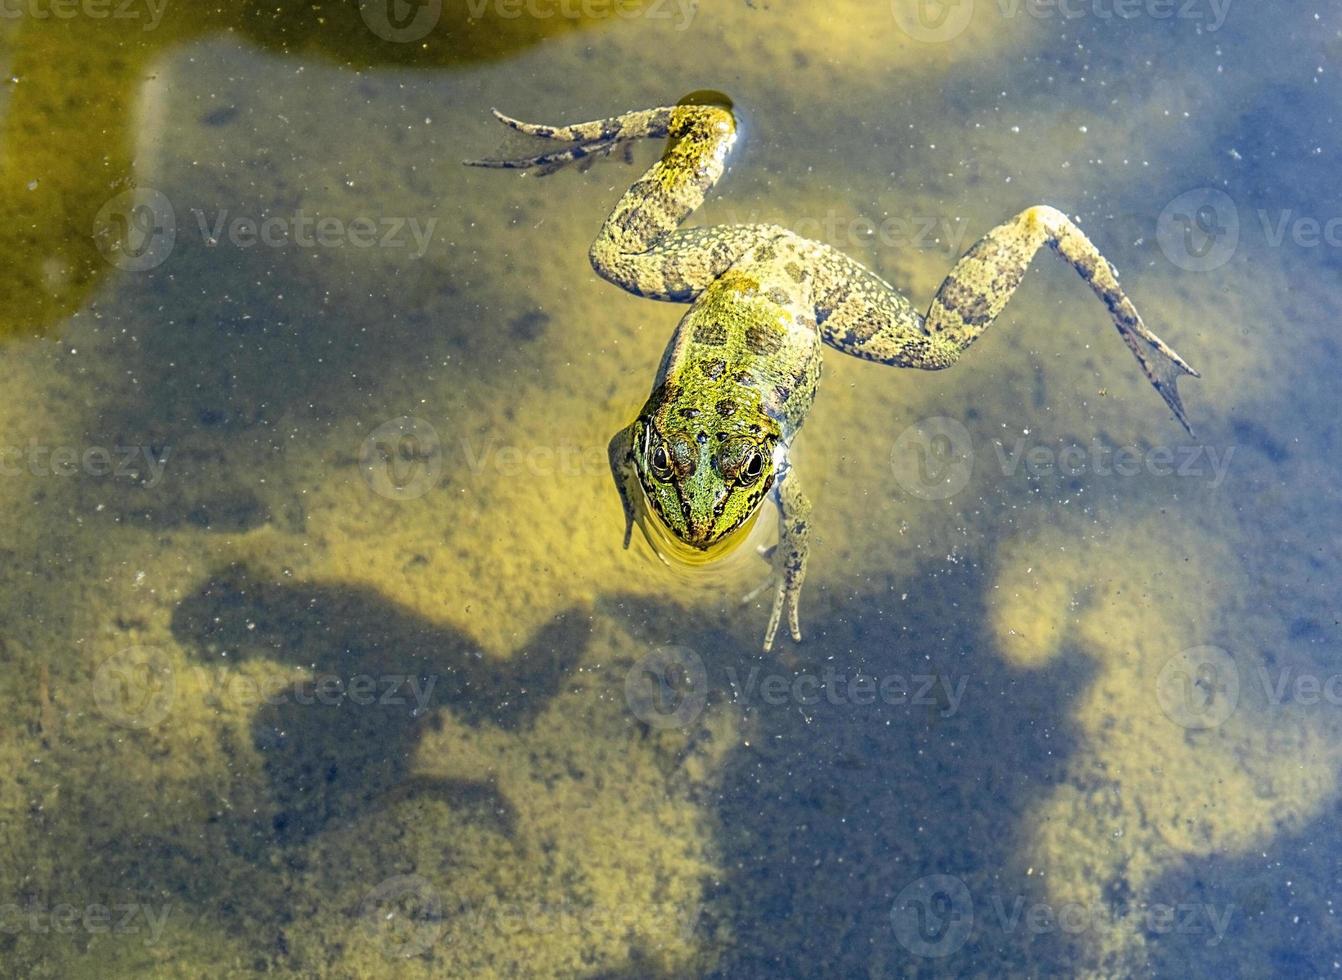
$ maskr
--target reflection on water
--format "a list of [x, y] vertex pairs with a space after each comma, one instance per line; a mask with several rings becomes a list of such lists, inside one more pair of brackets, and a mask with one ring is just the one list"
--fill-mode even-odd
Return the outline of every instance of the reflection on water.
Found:
[[[0, 865], [0, 961], [19, 976], [612, 976], [1315, 975], [1336, 970], [1334, 809], [1342, 701], [1335, 589], [1339, 550], [1334, 398], [1337, 248], [1336, 13], [1319, 3], [1296, 7], [1039, 5], [399, 3], [131, 5], [136, 17], [22, 17], [6, 21], [3, 174], [8, 240], [0, 456], [4, 687], [11, 707], [0, 741], [12, 778], [0, 790], [9, 854]], [[1048, 254], [976, 351], [948, 373], [900, 372], [828, 354], [817, 404], [793, 455], [816, 507], [803, 645], [758, 655], [759, 607], [738, 605], [767, 570], [747, 549], [696, 577], [620, 547], [622, 522], [603, 447], [641, 401], [680, 309], [627, 296], [592, 275], [585, 250], [608, 208], [660, 148], [541, 179], [463, 169], [499, 139], [487, 107], [558, 123], [656, 104], [708, 86], [733, 92], [747, 135], [701, 221], [777, 221], [831, 241], [926, 303], [959, 252], [1007, 215], [1044, 201], [1072, 214], [1116, 265], [1144, 318], [1205, 374], [1184, 392], [1197, 436], [1187, 438], [1151, 395], [1091, 294]]]

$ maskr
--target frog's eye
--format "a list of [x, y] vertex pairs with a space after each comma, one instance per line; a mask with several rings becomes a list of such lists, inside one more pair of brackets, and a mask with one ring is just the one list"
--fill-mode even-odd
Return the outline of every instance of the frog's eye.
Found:
[[650, 461], [653, 474], [659, 479], [668, 479], [670, 475], [669, 458], [665, 444], [659, 444], [652, 453]]
[[762, 454], [757, 451], [752, 451], [747, 457], [741, 469], [741, 474], [740, 478], [743, 485], [752, 484], [758, 480], [762, 474], [764, 466], [764, 460]]

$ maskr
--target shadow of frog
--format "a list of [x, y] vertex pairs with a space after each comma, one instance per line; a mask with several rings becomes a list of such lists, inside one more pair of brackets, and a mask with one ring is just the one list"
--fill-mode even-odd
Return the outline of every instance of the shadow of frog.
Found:
[[583, 609], [569, 610], [540, 629], [507, 661], [483, 655], [469, 637], [452, 628], [429, 622], [363, 587], [271, 582], [235, 565], [219, 572], [176, 608], [171, 628], [181, 645], [212, 664], [262, 658], [304, 667], [303, 679], [264, 692], [251, 724], [254, 748], [261, 754], [272, 801], [271, 840], [282, 845], [301, 844], [333, 821], [346, 821], [409, 797], [435, 797], [472, 812], [504, 834], [512, 834], [513, 809], [491, 780], [456, 780], [417, 776], [409, 772], [415, 746], [426, 726], [440, 726], [442, 709], [464, 724], [518, 730], [531, 725], [584, 653], [591, 623]]
[[0, 209], [10, 218], [0, 226], [0, 248], [11, 259], [0, 271], [0, 337], [43, 335], [85, 303], [114, 261], [141, 258], [135, 244], [148, 230], [141, 220], [154, 212], [133, 197], [134, 108], [142, 83], [153, 75], [153, 61], [173, 47], [212, 35], [233, 34], [278, 54], [325, 59], [357, 71], [383, 66], [440, 69], [501, 58], [551, 37], [613, 19], [578, 15], [522, 16], [500, 4], [434, 0], [351, 0], [321, 5], [302, 0], [243, 0], [222, 4], [132, 0], [98, 17], [75, 9], [61, 16], [23, 17], [0, 26], [9, 53], [0, 154]]

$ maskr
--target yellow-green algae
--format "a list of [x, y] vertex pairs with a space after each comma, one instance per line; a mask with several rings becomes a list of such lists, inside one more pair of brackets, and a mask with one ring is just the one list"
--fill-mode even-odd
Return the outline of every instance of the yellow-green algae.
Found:
[[[1121, 915], [1074, 936], [991, 929], [992, 898], [1119, 907], [1191, 894], [1174, 875], [1207, 858], [1233, 860], [1308, 826], [1333, 800], [1338, 733], [1326, 710], [1282, 709], [1250, 696], [1220, 729], [1188, 733], [1159, 711], [1159, 666], [1179, 649], [1211, 642], [1230, 650], [1245, 677], [1266, 663], [1335, 670], [1296, 624], [1334, 623], [1336, 437], [1317, 424], [1334, 410], [1318, 360], [1335, 294], [1327, 258], [1247, 245], [1220, 273], [1188, 274], [1163, 260], [1151, 232], [1160, 204], [1217, 166], [1244, 101], [1284, 113], [1293, 76], [1281, 60], [1212, 78], [1216, 63], [1279, 16], [1237, 9], [1216, 38], [1158, 24], [1086, 25], [1084, 60], [1054, 24], [981, 12], [965, 35], [946, 46], [916, 44], [898, 31], [885, 4], [703, 5], [684, 34], [668, 20], [606, 20], [595, 34], [565, 32], [500, 62], [467, 66], [323, 26], [254, 28], [182, 7], [143, 41], [106, 24], [26, 24], [10, 33], [3, 195], [32, 222], [10, 226], [6, 327], [56, 336], [6, 347], [0, 416], [7, 446], [171, 446], [163, 481], [6, 475], [2, 756], [0, 893], [25, 908], [138, 902], [169, 911], [162, 936], [16, 931], [0, 935], [6, 968], [30, 976], [442, 976], [847, 973], [892, 976], [937, 968], [896, 944], [886, 916], [898, 890], [924, 873], [958, 874], [977, 900], [981, 940], [941, 965], [960, 974], [1136, 973], [1207, 938], [1150, 937]], [[1203, 442], [1237, 450], [1226, 478], [1005, 476], [993, 444], [1184, 445], [1081, 284], [1045, 259], [976, 355], [945, 375], [896, 372], [828, 356], [822, 391], [796, 456], [817, 506], [808, 635], [798, 669], [937, 672], [970, 680], [960, 712], [729, 704], [724, 671], [753, 668], [758, 615], [732, 603], [764, 570], [745, 558], [697, 581], [618, 549], [621, 519], [600, 449], [642, 397], [677, 311], [621, 295], [588, 271], [585, 245], [631, 171], [613, 163], [536, 182], [458, 168], [496, 139], [485, 106], [556, 122], [665, 101], [709, 84], [748, 109], [747, 144], [702, 217], [845, 227], [852, 216], [946, 219], [971, 238], [1022, 206], [1044, 200], [1081, 216], [1150, 323], [1207, 375], [1185, 390]], [[429, 252], [235, 248], [202, 244], [191, 211], [437, 218]], [[440, 698], [426, 718], [273, 713], [254, 696], [339, 669], [469, 674], [493, 698]], [[144, 276], [108, 269], [83, 235], [90, 212], [129, 183], [167, 193], [183, 227], [170, 261]], [[692, 646], [709, 663], [715, 696], [688, 733], [641, 727], [623, 702], [625, 672], [653, 646]], [[359, 447], [370, 429], [402, 414], [428, 419], [443, 438], [444, 488], [414, 501], [376, 497], [360, 477]], [[904, 493], [888, 458], [903, 425], [935, 414], [965, 420], [979, 460], [970, 487], [947, 502]], [[143, 730], [115, 725], [98, 707], [94, 677], [106, 659], [137, 645], [160, 652], [177, 685], [164, 720]], [[408, 876], [437, 891], [449, 910], [417, 955], [393, 958], [364, 908], [370, 892]], [[833, 237], [925, 303], [956, 250]], [[1242, 917], [1220, 948], [1261, 976], [1274, 962]], [[1282, 908], [1248, 876], [1217, 893], [1249, 917]], [[359, 778], [309, 783], [301, 764], [334, 759]], [[1159, 80], [1114, 67], [1120, 51], [1161, 64]], [[1315, 901], [1329, 883], [1300, 869], [1296, 897]], [[1327, 922], [1315, 922], [1308, 949], [1337, 945]], [[495, 29], [550, 33], [525, 17]]]

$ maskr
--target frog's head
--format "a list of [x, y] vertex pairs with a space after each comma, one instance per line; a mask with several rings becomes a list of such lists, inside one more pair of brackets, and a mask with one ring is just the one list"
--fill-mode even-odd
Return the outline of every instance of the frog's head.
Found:
[[775, 479], [779, 441], [778, 425], [765, 416], [744, 412], [731, 425], [717, 413], [679, 406], [644, 415], [634, 441], [635, 464], [648, 507], [656, 519], [643, 527], [655, 548], [691, 562], [708, 560], [731, 548], [750, 530]]

